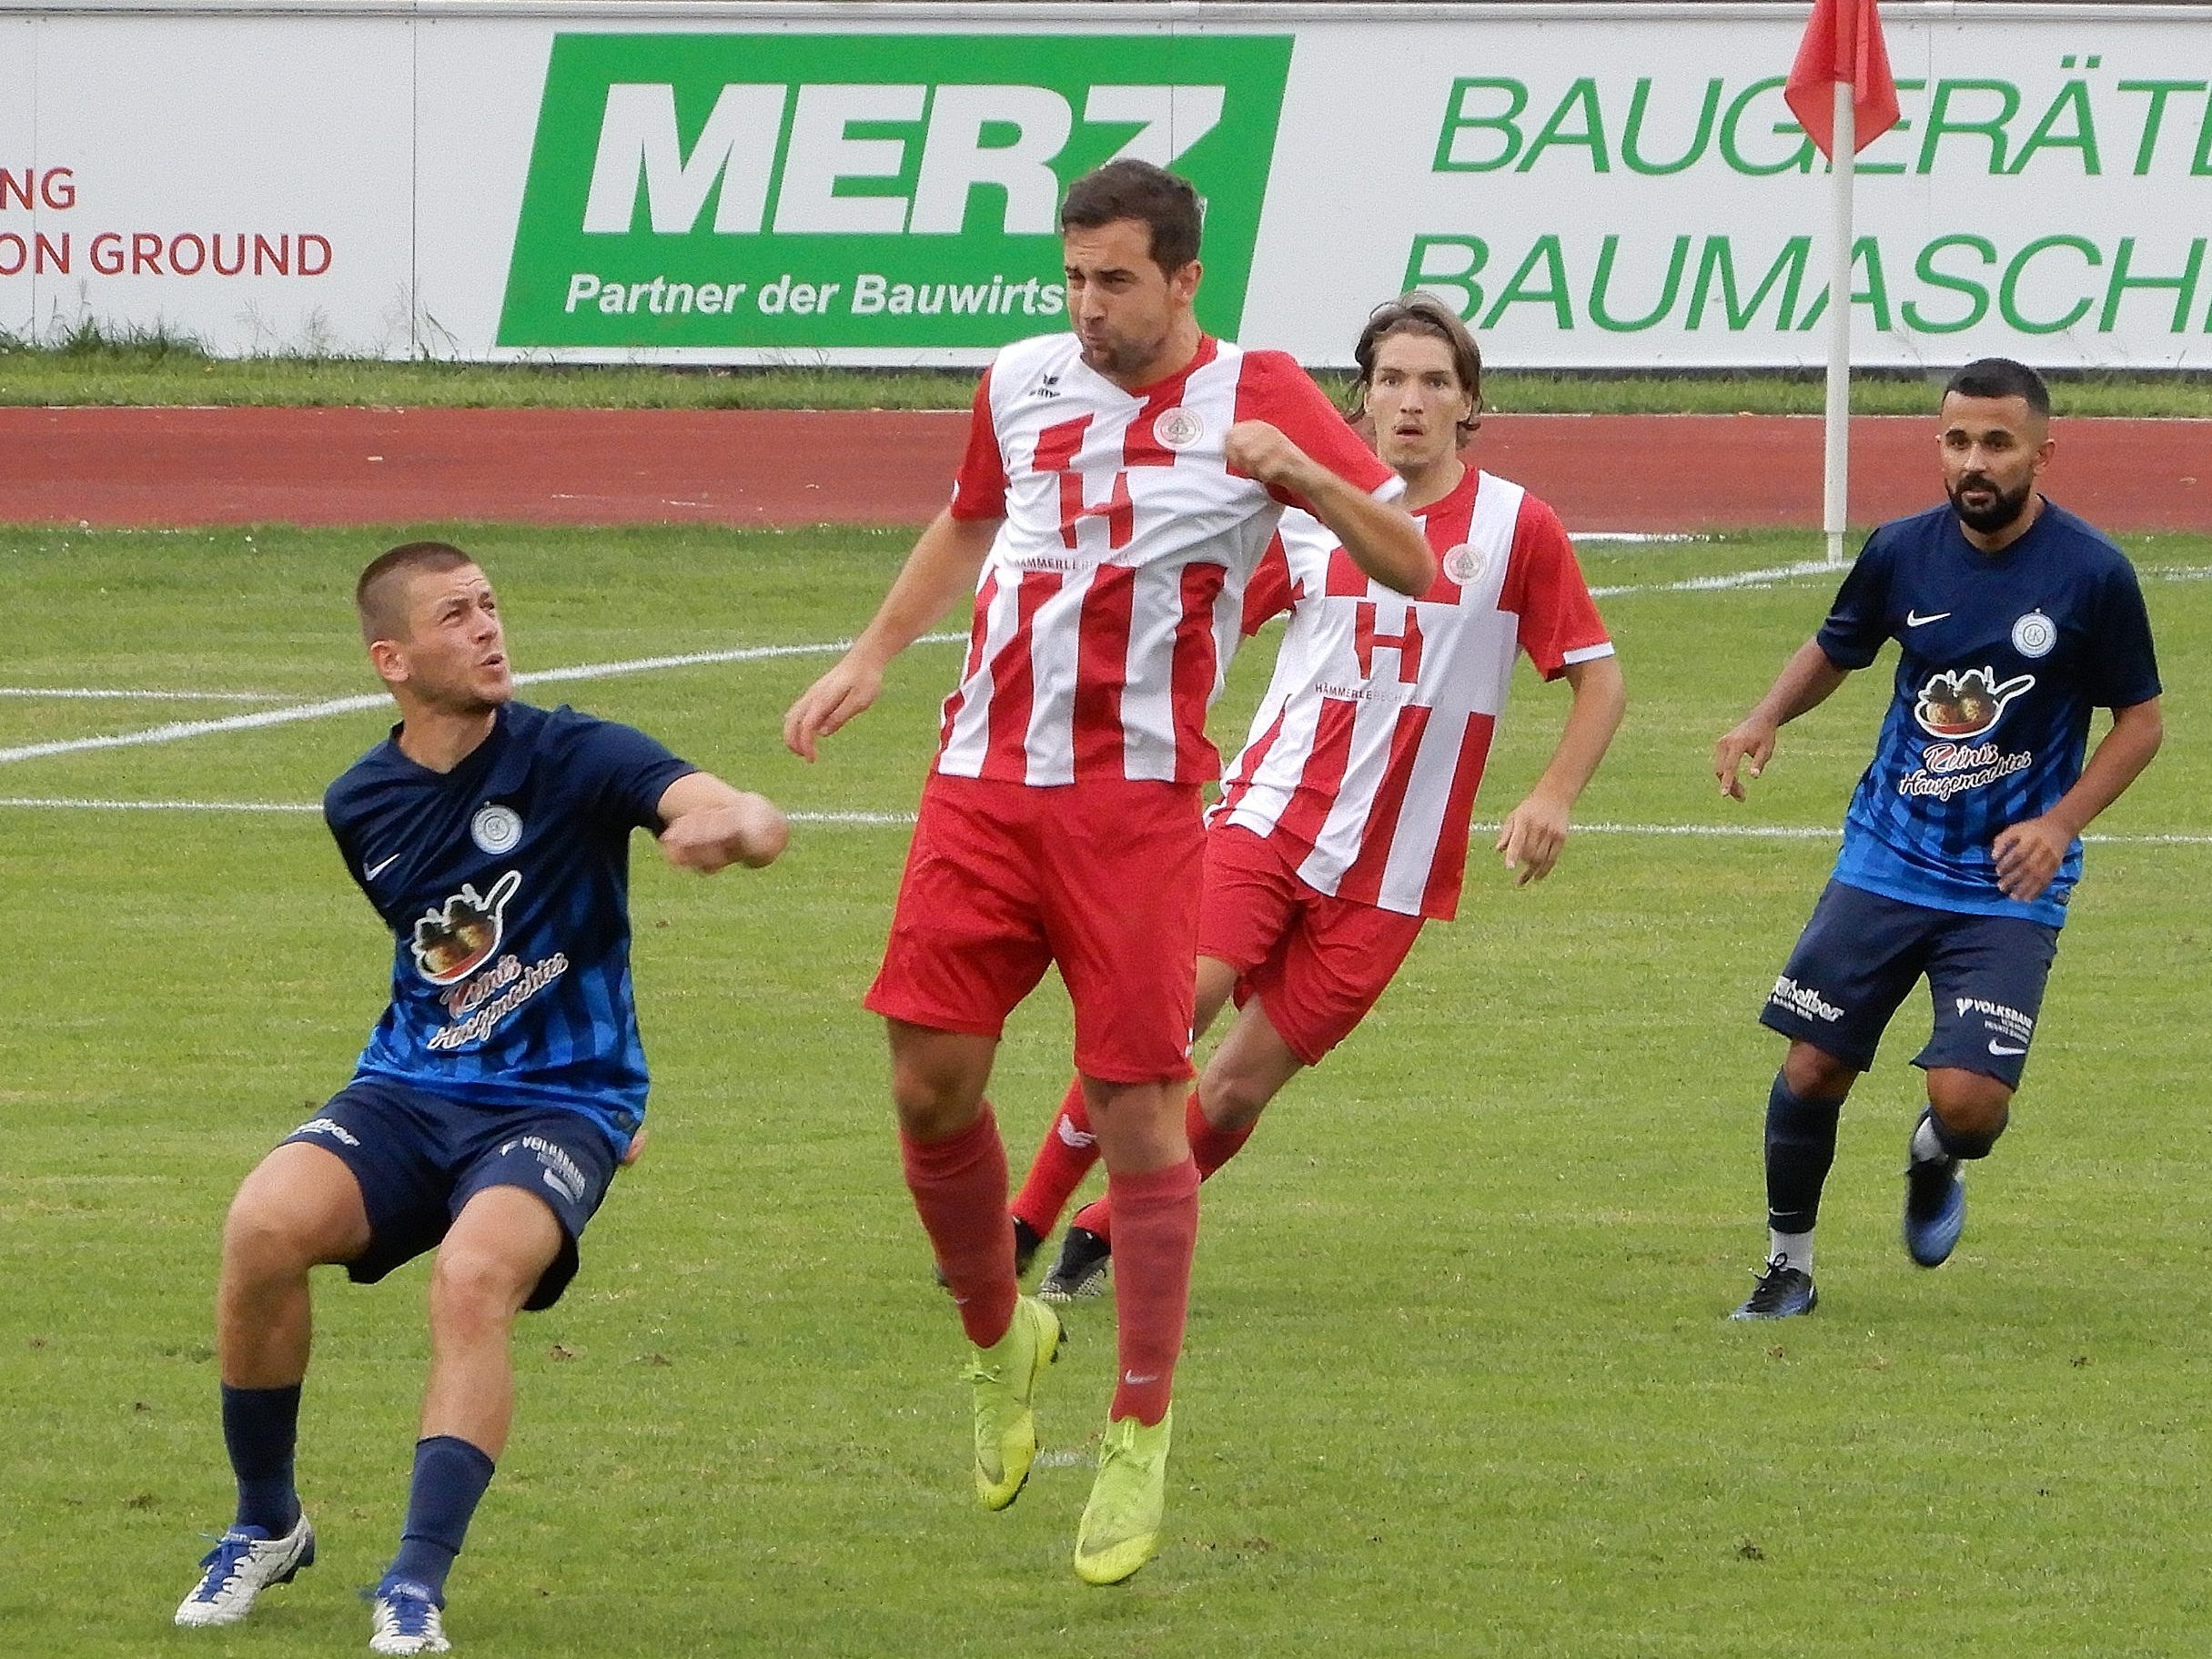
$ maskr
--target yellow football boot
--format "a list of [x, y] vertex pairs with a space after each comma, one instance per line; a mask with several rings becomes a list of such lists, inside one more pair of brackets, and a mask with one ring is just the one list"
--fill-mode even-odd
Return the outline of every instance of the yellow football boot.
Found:
[[980, 1501], [991, 1511], [1004, 1510], [1015, 1502], [1026, 1482], [1038, 1448], [1031, 1403], [1038, 1379], [1057, 1357], [1063, 1331], [1056, 1315], [1041, 1302], [1025, 1296], [1017, 1299], [1007, 1334], [988, 1349], [977, 1349], [962, 1375], [973, 1384], [975, 1485]]
[[1165, 1478], [1172, 1429], [1172, 1407], [1157, 1425], [1146, 1426], [1132, 1416], [1111, 1421], [1101, 1447], [1098, 1473], [1079, 1525], [1074, 1560], [1076, 1573], [1086, 1583], [1101, 1585], [1116, 1583], [1131, 1576], [1157, 1553], [1165, 1507]]

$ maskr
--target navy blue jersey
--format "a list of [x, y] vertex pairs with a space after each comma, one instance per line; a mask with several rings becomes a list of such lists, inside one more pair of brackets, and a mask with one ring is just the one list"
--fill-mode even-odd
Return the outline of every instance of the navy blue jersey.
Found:
[[1972, 914], [2020, 916], [2057, 926], [2081, 868], [2081, 844], [2074, 841], [2052, 885], [2033, 904], [2007, 899], [1997, 887], [1993, 844], [2002, 829], [2048, 812], [2081, 775], [2092, 709], [2136, 705], [2160, 693], [2149, 623], [2135, 573], [2120, 550], [2082, 520], [2046, 501], [2027, 532], [1995, 555], [1972, 545], [1948, 505], [1881, 526], [1866, 541], [1816, 639], [1836, 667], [1864, 668], [1891, 638], [1902, 646], [1894, 693], [1874, 758], [1850, 801], [1836, 880], [1914, 904]]
[[628, 839], [634, 827], [660, 828], [657, 803], [671, 783], [696, 769], [636, 730], [571, 711], [510, 703], [498, 710], [490, 735], [449, 773], [435, 773], [405, 756], [392, 735], [358, 762], [326, 791], [324, 814], [348, 870], [396, 938], [389, 1005], [358, 1061], [357, 1078], [396, 1078], [430, 1093], [485, 1106], [567, 1109], [589, 1115], [621, 1150], [643, 1118], [648, 1087], [629, 966]]

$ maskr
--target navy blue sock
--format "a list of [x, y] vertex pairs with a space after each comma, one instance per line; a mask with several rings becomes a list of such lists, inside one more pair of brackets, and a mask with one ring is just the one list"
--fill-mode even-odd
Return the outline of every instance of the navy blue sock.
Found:
[[1764, 1161], [1771, 1229], [1777, 1233], [1807, 1234], [1814, 1229], [1823, 1183], [1833, 1161], [1842, 1099], [1805, 1099], [1793, 1093], [1779, 1071], [1770, 1091], [1764, 1130]]
[[235, 1526], [260, 1527], [273, 1537], [289, 1533], [301, 1514], [294, 1481], [297, 1428], [301, 1385], [268, 1389], [235, 1388], [227, 1384], [220, 1387], [223, 1435], [238, 1489]]
[[494, 1461], [478, 1447], [455, 1436], [430, 1436], [418, 1442], [408, 1510], [400, 1550], [385, 1575], [386, 1581], [407, 1580], [424, 1584], [442, 1606], [447, 1577], [461, 1547], [470, 1519], [494, 1472]]

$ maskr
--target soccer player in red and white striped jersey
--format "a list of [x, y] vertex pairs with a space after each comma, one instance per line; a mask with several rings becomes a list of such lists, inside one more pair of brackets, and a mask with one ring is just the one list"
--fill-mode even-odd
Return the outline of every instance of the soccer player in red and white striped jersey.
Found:
[[1071, 331], [1005, 348], [982, 380], [952, 502], [924, 531], [868, 629], [786, 714], [785, 741], [802, 757], [875, 699], [886, 664], [968, 590], [975, 593], [970, 650], [944, 717], [881, 971], [866, 1003], [887, 1018], [905, 1178], [975, 1353], [975, 1482], [986, 1507], [1012, 1503], [1036, 1452], [1031, 1395], [1061, 1335], [1052, 1310], [1018, 1294], [1005, 1150], [984, 1092], [1005, 1016], [1056, 962], [1074, 1004], [1079, 1084], [1124, 1220], [1117, 1385], [1095, 1487], [1077, 1533], [1076, 1569], [1093, 1583], [1125, 1579], [1155, 1553], [1163, 1515], [1172, 1373], [1182, 1341], [1200, 1179], [1183, 1128], [1204, 844], [1200, 789], [1218, 770], [1203, 723], [1237, 637], [1244, 591], [1288, 505], [1311, 511], [1363, 572], [1403, 593], [1426, 592], [1436, 575], [1429, 546], [1393, 499], [1402, 487], [1289, 359], [1205, 337], [1191, 309], [1199, 278], [1197, 200], [1187, 184], [1145, 162], [1111, 162], [1072, 186], [1061, 214]]
[[[1547, 875], [1564, 845], [1573, 804], [1599, 764], [1623, 713], [1624, 691], [1611, 643], [1556, 514], [1520, 486], [1469, 467], [1460, 454], [1478, 421], [1480, 354], [1459, 317], [1430, 296], [1415, 294], [1378, 309], [1356, 346], [1361, 399], [1380, 455], [1406, 481], [1405, 501], [1440, 561], [1435, 584], [1412, 601], [1378, 587], [1348, 561], [1325, 526], [1292, 514], [1246, 599], [1248, 629], [1287, 606], [1292, 614], [1268, 690], [1209, 822], [1195, 1028], [1203, 1031], [1234, 995], [1240, 1009], [1187, 1103], [1187, 1129], [1202, 1178], [1234, 1156], [1279, 1088], [1351, 1032], [1397, 971], [1426, 919], [1453, 916], [1461, 887], [1472, 807], [1517, 653], [1525, 652], [1545, 679], [1567, 678], [1573, 702], [1550, 764], [1530, 794], [1507, 816], [1495, 847], [1520, 884]], [[1045, 1137], [1013, 1213], [1029, 1238], [1046, 1235], [1096, 1154], [1083, 1098], [1073, 1088]], [[1041, 1293], [1058, 1300], [1099, 1290], [1118, 1231], [1113, 1191], [1079, 1213]]]

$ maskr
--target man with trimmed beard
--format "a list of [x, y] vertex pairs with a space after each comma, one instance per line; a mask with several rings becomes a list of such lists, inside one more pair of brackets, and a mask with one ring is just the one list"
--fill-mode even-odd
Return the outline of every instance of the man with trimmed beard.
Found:
[[[2111, 541], [2036, 490], [2053, 452], [2048, 390], [2035, 370], [2006, 359], [1984, 359], [1954, 375], [1941, 400], [1939, 445], [1948, 505], [1881, 526], [1867, 541], [1815, 637], [1800, 649], [1747, 717], [1717, 742], [1712, 764], [1724, 795], [1743, 799], [1741, 768], [1758, 777], [1773, 757], [1778, 727], [1815, 707], [1894, 637], [1902, 654], [1875, 755], [1852, 796], [1834, 873], [1761, 1017], [1790, 1044], [1767, 1100], [1764, 1143], [1770, 1237], [1766, 1264], [1735, 1319], [1792, 1318], [1814, 1309], [1813, 1231], [1843, 1101], [1913, 984], [1926, 976], [1935, 1009], [1933, 1034], [1914, 1062], [1924, 1070], [1927, 1103], [1909, 1141], [1902, 1233], [1912, 1259], [1932, 1269], [1948, 1259], [1964, 1227], [1963, 1164], [1987, 1155], [2009, 1121], [2068, 900], [2082, 871], [2081, 831], [2131, 784], [2161, 744], [2160, 687], [2147, 617], [2132, 567]], [[2109, 708], [2113, 723], [2084, 763], [2091, 710]]]
[[1182, 1347], [1198, 1215], [1198, 1174], [1184, 1128], [1203, 835], [1200, 790], [1218, 771], [1203, 723], [1235, 643], [1242, 595], [1286, 506], [1302, 506], [1331, 527], [1361, 571], [1402, 593], [1427, 590], [1435, 560], [1411, 519], [1391, 502], [1403, 490], [1289, 358], [1206, 336], [1197, 321], [1200, 202], [1187, 181], [1126, 157], [1076, 180], [1060, 213], [1070, 330], [1005, 347], [980, 382], [952, 501], [923, 534], [860, 640], [786, 713], [785, 742], [803, 758], [874, 701], [889, 663], [960, 599], [972, 595], [971, 648], [944, 717], [870, 1009], [885, 1017], [904, 1175], [970, 1345], [975, 1492], [995, 1512], [1018, 1498], [1037, 1454], [1034, 1394], [1062, 1339], [1056, 1315], [1018, 1290], [1005, 1151], [985, 1094], [1005, 1017], [1056, 963], [1075, 1011], [1076, 1058], [1123, 1222], [1116, 1391], [1073, 1561], [1079, 1578], [1099, 1585], [1126, 1580], [1157, 1551], [1165, 1506], [1174, 1370]]

